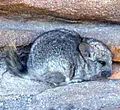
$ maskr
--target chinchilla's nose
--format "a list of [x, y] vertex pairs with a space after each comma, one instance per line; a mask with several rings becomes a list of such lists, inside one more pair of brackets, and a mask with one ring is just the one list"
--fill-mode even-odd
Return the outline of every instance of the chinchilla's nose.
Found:
[[112, 74], [112, 70], [108, 70], [106, 71], [102, 71], [101, 76], [106, 78], [111, 76]]

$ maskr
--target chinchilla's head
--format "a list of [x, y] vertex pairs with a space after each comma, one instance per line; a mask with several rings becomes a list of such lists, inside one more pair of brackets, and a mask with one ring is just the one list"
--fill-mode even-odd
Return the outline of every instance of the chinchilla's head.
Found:
[[94, 80], [104, 78], [110, 77], [112, 72], [112, 54], [110, 50], [109, 50], [107, 46], [100, 41], [92, 38], [83, 38], [83, 40], [79, 47], [80, 50], [83, 57], [85, 61], [85, 74], [83, 79], [86, 80]]

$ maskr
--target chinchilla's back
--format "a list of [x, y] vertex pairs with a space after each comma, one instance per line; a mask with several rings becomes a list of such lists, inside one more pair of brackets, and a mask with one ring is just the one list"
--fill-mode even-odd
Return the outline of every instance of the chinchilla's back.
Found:
[[77, 64], [77, 59], [79, 56], [79, 45], [82, 39], [76, 32], [67, 30], [65, 29], [58, 29], [60, 30], [55, 30], [47, 32], [39, 36], [37, 40], [34, 43], [31, 49], [31, 51], [29, 56], [28, 63], [27, 64], [29, 73], [35, 77], [36, 78], [40, 79], [44, 77], [49, 74], [54, 74], [59, 73], [62, 75], [71, 79], [75, 73], [75, 68]]

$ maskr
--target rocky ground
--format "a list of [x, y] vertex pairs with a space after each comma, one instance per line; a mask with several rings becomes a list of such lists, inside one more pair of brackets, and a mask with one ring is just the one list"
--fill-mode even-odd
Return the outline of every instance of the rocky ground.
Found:
[[118, 0], [80, 0], [42, 0], [29, 0], [31, 1], [25, 0], [2, 0], [4, 1], [0, 1], [0, 13], [1, 15], [9, 17], [14, 15], [17, 16], [21, 17], [21, 16], [27, 19], [39, 18], [42, 17], [42, 18], [46, 16], [48, 18], [52, 17], [62, 19], [70, 20], [74, 21], [78, 21], [82, 20], [83, 21], [87, 20], [91, 21], [94, 20], [101, 21], [105, 21], [120, 22], [120, 1]]
[[20, 79], [18, 78], [8, 77], [10, 78], [3, 79], [1, 83], [0, 100], [0, 110], [119, 110], [120, 108], [120, 81], [114, 81], [112, 80], [100, 82], [100, 81], [83, 82], [78, 84], [72, 84], [60, 87], [54, 88], [47, 87], [47, 86], [42, 83], [38, 83]]

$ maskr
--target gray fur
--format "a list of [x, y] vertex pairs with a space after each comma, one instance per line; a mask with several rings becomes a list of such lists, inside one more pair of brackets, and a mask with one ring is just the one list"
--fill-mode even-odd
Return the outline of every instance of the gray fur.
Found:
[[95, 80], [102, 77], [107, 77], [111, 75], [112, 63], [112, 55], [109, 49], [101, 42], [97, 40], [89, 38], [82, 38], [79, 34], [74, 31], [70, 31], [66, 29], [57, 29], [59, 30], [54, 30], [44, 33], [37, 38], [34, 42], [31, 48], [29, 56], [27, 63], [27, 69], [28, 73], [22, 78], [28, 78], [34, 80], [46, 82], [50, 84], [52, 84], [56, 86], [61, 84], [64, 83], [79, 82], [87, 80]]

